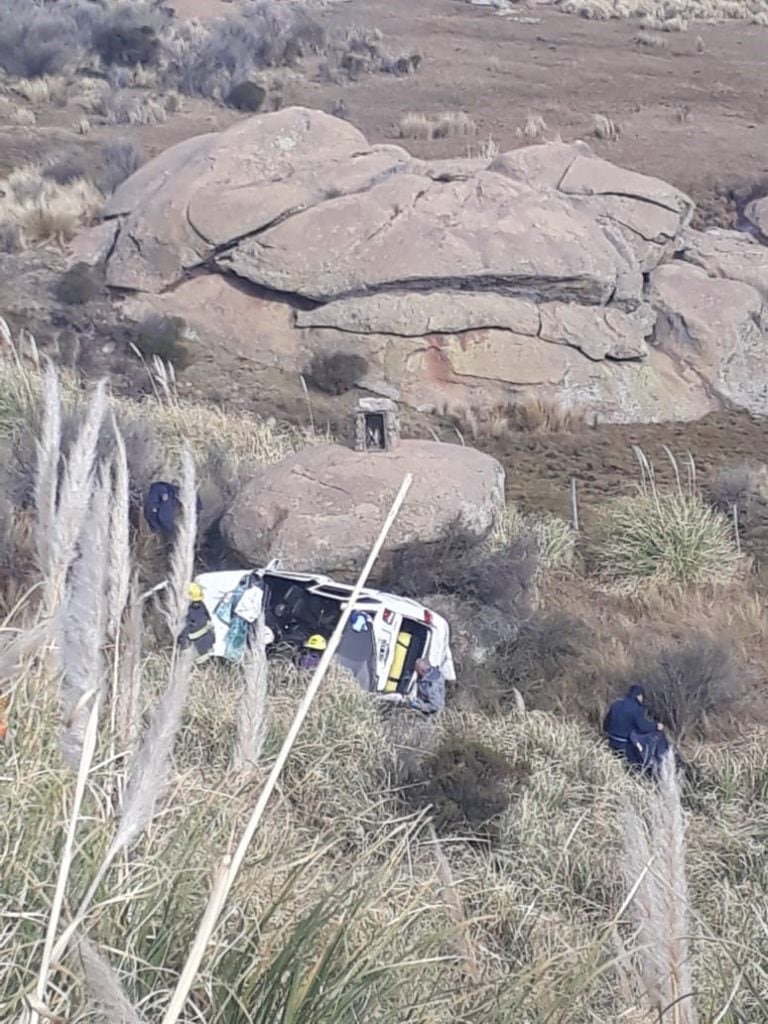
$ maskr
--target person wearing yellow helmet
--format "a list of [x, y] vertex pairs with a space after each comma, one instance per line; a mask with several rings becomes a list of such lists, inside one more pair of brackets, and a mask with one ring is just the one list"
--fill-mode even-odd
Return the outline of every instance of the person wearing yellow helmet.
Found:
[[320, 662], [323, 653], [327, 647], [327, 639], [320, 634], [313, 634], [303, 643], [304, 651], [299, 660], [299, 667], [303, 669], [314, 670]]
[[198, 655], [198, 663], [203, 661], [210, 657], [214, 644], [214, 637], [213, 626], [208, 611], [203, 602], [204, 594], [202, 587], [197, 582], [191, 582], [188, 587], [187, 593], [190, 601], [187, 611], [185, 626], [178, 640], [179, 646], [184, 649], [193, 643]]

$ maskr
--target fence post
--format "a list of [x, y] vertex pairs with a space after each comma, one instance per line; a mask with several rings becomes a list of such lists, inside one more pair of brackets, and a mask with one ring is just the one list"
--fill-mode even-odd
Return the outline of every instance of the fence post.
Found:
[[577, 481], [575, 477], [571, 477], [571, 504], [572, 526], [575, 532], [579, 532], [579, 516], [577, 492]]

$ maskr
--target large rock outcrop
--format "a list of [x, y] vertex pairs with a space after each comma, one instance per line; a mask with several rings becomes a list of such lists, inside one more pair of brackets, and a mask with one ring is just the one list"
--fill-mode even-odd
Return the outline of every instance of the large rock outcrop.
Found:
[[[118, 189], [105, 210], [116, 230], [106, 261], [107, 282], [124, 293], [129, 316], [156, 311], [183, 316], [202, 346], [291, 372], [302, 372], [314, 353], [354, 352], [366, 357], [369, 369], [362, 386], [421, 408], [469, 405], [514, 399], [530, 393], [616, 421], [693, 418], [733, 402], [768, 413], [768, 397], [751, 378], [766, 349], [764, 304], [768, 295], [768, 249], [746, 236], [691, 231], [692, 201], [675, 187], [600, 160], [584, 142], [536, 145], [486, 159], [421, 161], [397, 146], [370, 146], [355, 127], [320, 112], [290, 107], [175, 146], [151, 161]], [[96, 250], [113, 236], [102, 227], [100, 236], [80, 241], [81, 251]], [[713, 330], [706, 326], [708, 303], [722, 303]], [[727, 338], [727, 354], [715, 345], [714, 329]], [[685, 324], [702, 321], [691, 334]]]
[[222, 527], [229, 544], [252, 565], [266, 564], [272, 557], [280, 557], [288, 565], [310, 565], [317, 571], [339, 572], [358, 567], [364, 562], [406, 473], [412, 473], [415, 478], [388, 542], [390, 549], [413, 541], [436, 542], [458, 524], [479, 538], [486, 533], [504, 504], [504, 472], [497, 460], [472, 448], [429, 441], [403, 441], [391, 451], [367, 454], [329, 443], [310, 447], [256, 473], [245, 485], [223, 519]]

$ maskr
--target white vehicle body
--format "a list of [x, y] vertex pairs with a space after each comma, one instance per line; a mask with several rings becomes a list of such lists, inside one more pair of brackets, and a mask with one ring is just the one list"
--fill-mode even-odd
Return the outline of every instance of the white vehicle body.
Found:
[[[266, 622], [278, 643], [282, 640], [301, 646], [301, 640], [316, 633], [329, 637], [354, 588], [319, 574], [288, 572], [270, 565], [266, 569], [213, 572], [199, 575], [194, 581], [202, 587], [203, 602], [213, 624], [215, 640], [212, 656], [224, 657], [229, 626], [216, 615], [222, 601], [227, 601], [247, 575], [264, 589], [264, 610]], [[365, 613], [370, 624], [371, 650], [367, 671], [358, 677], [366, 688], [379, 693], [411, 692], [415, 684], [414, 661], [422, 657], [441, 670], [447, 681], [455, 680], [455, 671], [450, 646], [450, 630], [446, 620], [417, 601], [370, 588], [364, 588], [355, 604], [354, 611]]]

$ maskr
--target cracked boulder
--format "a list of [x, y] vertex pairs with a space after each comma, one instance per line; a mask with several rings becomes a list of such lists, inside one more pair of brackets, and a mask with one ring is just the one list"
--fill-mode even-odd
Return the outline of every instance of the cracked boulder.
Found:
[[[363, 388], [422, 409], [465, 408], [534, 397], [578, 408], [607, 422], [699, 417], [732, 401], [761, 412], [765, 406], [754, 367], [765, 340], [763, 302], [768, 294], [768, 248], [743, 235], [691, 231], [692, 201], [670, 184], [611, 164], [593, 154], [586, 142], [537, 144], [489, 158], [419, 161], [395, 145], [373, 146], [348, 122], [305, 108], [285, 108], [173, 146], [128, 178], [107, 203], [104, 223], [73, 244], [88, 262], [106, 261], [106, 283], [120, 292], [125, 315], [138, 318], [150, 311], [184, 317], [203, 352], [295, 374], [304, 372], [314, 355], [354, 353], [367, 359]], [[723, 351], [716, 349], [714, 323], [727, 341]], [[725, 301], [706, 322], [713, 295]]]
[[403, 288], [418, 291], [446, 288], [454, 290], [491, 290], [504, 295], [534, 296], [543, 299], [599, 304], [608, 303], [627, 262], [594, 220], [558, 194], [515, 182], [485, 170], [469, 180], [435, 181], [408, 172], [392, 176], [365, 191], [342, 196], [308, 208], [245, 240], [218, 259], [218, 266], [263, 287], [324, 302], [348, 296]]
[[749, 235], [736, 231], [717, 229], [701, 232], [690, 229], [681, 237], [677, 257], [703, 269], [709, 277], [730, 279], [748, 284], [760, 292], [764, 299], [768, 301], [768, 247], [762, 245]]
[[410, 162], [409, 154], [397, 147], [369, 147], [361, 133], [345, 121], [317, 112], [292, 107], [277, 114], [245, 120], [222, 132], [192, 139], [170, 148], [144, 166], [115, 192], [106, 207], [105, 216], [122, 218], [119, 235], [107, 267], [107, 281], [112, 287], [157, 293], [179, 281], [187, 270], [206, 262], [221, 247], [258, 232], [288, 216], [345, 191], [366, 188], [370, 183]]
[[479, 538], [485, 535], [504, 504], [504, 471], [495, 459], [470, 447], [427, 441], [402, 441], [389, 452], [359, 453], [339, 445], [325, 444], [310, 447], [256, 473], [241, 490], [221, 524], [227, 542], [250, 564], [264, 564], [276, 556], [298, 569], [309, 566], [320, 572], [349, 572], [361, 567], [406, 473], [413, 473], [413, 483], [387, 543], [390, 550], [414, 541], [437, 542], [459, 525]]
[[658, 312], [656, 343], [677, 362], [695, 371], [711, 390], [736, 405], [747, 408], [760, 415], [768, 415], [768, 381], [764, 372], [768, 361], [768, 339], [762, 295], [753, 287], [741, 281], [709, 277], [704, 269], [676, 261], [659, 268], [651, 275], [650, 298]]

